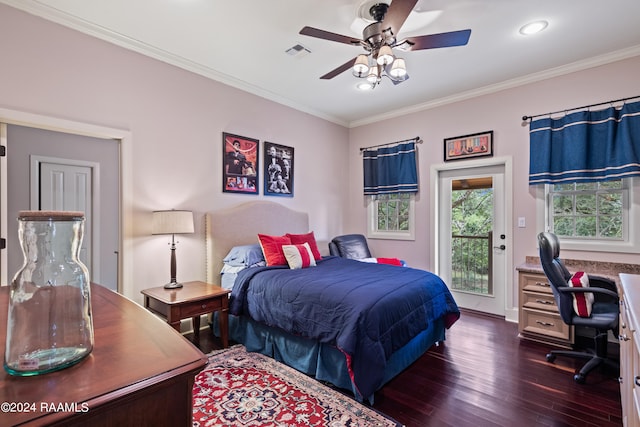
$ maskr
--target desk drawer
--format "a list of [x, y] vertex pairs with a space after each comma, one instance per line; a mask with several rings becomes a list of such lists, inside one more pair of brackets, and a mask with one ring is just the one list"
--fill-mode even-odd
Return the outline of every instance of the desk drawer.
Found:
[[523, 318], [521, 321], [523, 325], [523, 331], [538, 334], [544, 335], [563, 340], [570, 340], [571, 336], [571, 327], [563, 322], [559, 314], [551, 312], [531, 309], [527, 308], [522, 309]]
[[545, 275], [529, 274], [521, 274], [520, 278], [521, 282], [521, 290], [526, 291], [540, 293], [552, 294], [552, 290], [550, 285]]
[[521, 294], [523, 299], [522, 304], [524, 308], [534, 309], [544, 311], [548, 311], [558, 313], [557, 305], [552, 294], [536, 293], [526, 291]]

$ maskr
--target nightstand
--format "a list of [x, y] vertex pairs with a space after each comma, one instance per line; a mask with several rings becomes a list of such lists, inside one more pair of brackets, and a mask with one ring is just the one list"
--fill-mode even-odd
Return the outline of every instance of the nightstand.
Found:
[[200, 316], [216, 311], [220, 312], [218, 318], [222, 345], [228, 348], [228, 295], [231, 291], [218, 286], [199, 281], [183, 282], [183, 287], [175, 289], [166, 289], [162, 286], [146, 289], [141, 291], [144, 296], [144, 306], [152, 312], [166, 318], [168, 323], [180, 333], [180, 320], [191, 317], [195, 340], [199, 339]]

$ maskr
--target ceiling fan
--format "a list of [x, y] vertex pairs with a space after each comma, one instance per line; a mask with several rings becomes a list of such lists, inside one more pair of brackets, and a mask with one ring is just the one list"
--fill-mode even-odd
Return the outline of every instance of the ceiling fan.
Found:
[[466, 45], [471, 33], [471, 29], [412, 37], [405, 39], [397, 39], [402, 26], [419, 0], [393, 0], [390, 5], [382, 2], [376, 3], [370, 7], [369, 12], [374, 21], [363, 29], [362, 40], [307, 26], [301, 29], [300, 34], [327, 40], [363, 47], [367, 53], [359, 55], [324, 75], [320, 79], [331, 79], [351, 68], [355, 77], [366, 78], [372, 88], [380, 83], [382, 76], [387, 76], [395, 85], [408, 79], [404, 59], [395, 57], [392, 50], [396, 48], [405, 51], [412, 51]]

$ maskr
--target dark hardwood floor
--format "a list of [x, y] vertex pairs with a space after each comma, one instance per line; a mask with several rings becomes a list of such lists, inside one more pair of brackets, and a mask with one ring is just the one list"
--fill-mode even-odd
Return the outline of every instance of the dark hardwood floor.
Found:
[[[545, 345], [522, 340], [517, 337], [517, 325], [500, 319], [464, 311], [460, 320], [448, 331], [445, 343], [428, 351], [416, 362], [376, 393], [373, 408], [408, 426], [445, 426], [466, 427], [503, 426], [507, 427], [552, 426], [622, 426], [619, 386], [616, 372], [595, 372], [588, 375], [586, 384], [580, 385], [573, 382], [573, 373], [584, 362], [558, 357], [554, 364], [546, 362], [545, 355], [551, 347]], [[220, 347], [220, 341], [202, 329], [198, 345], [204, 353]], [[618, 349], [613, 345], [612, 354]]]

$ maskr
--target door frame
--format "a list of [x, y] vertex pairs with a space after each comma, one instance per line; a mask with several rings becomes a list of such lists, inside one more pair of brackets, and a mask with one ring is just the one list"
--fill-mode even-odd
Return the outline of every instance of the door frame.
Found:
[[[130, 298], [135, 298], [133, 286], [133, 169], [133, 145], [131, 132], [126, 130], [95, 125], [53, 117], [4, 108], [0, 108], [0, 123], [4, 123], [105, 139], [113, 139], [119, 142], [120, 180], [120, 205], [119, 220], [120, 228], [119, 235], [118, 292]], [[0, 162], [0, 230], [5, 236], [8, 230], [7, 205], [7, 180], [6, 157], [1, 157]], [[0, 286], [6, 286], [9, 280], [7, 269], [6, 250], [2, 250], [0, 254], [0, 261], [2, 265], [0, 279]], [[0, 124], [0, 141], [3, 145], [7, 146], [6, 131], [6, 126]]]
[[438, 274], [440, 258], [438, 249], [440, 245], [440, 223], [439, 204], [440, 197], [439, 190], [439, 175], [441, 171], [462, 170], [492, 166], [500, 166], [504, 167], [505, 230], [507, 235], [505, 241], [506, 248], [505, 253], [505, 267], [504, 276], [505, 290], [504, 295], [505, 319], [514, 322], [518, 322], [518, 313], [515, 288], [513, 281], [513, 210], [512, 157], [493, 157], [484, 159], [471, 160], [467, 162], [453, 162], [432, 165], [430, 169], [430, 215], [433, 219], [430, 223], [431, 246], [430, 251], [431, 255], [430, 264], [436, 274]]

